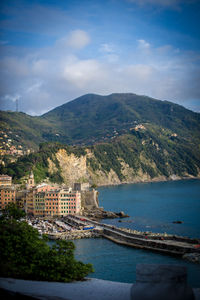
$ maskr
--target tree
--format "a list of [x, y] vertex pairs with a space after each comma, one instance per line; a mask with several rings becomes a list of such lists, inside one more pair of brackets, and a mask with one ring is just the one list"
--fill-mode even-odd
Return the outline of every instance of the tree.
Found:
[[12, 219], [16, 220], [19, 220], [24, 217], [26, 216], [25, 212], [17, 207], [16, 204], [12, 203], [11, 203], [7, 205], [2, 211], [1, 219], [14, 220]]
[[52, 247], [47, 244], [45, 237], [41, 237], [36, 229], [33, 228], [24, 221], [20, 221], [15, 219], [9, 218], [1, 218], [0, 223], [0, 277], [8, 277], [33, 280], [57, 281], [66, 282], [70, 282], [74, 280], [81, 280], [91, 272], [93, 272], [93, 268], [91, 264], [85, 264], [74, 259], [74, 251], [75, 247], [73, 243], [69, 241], [57, 241]]

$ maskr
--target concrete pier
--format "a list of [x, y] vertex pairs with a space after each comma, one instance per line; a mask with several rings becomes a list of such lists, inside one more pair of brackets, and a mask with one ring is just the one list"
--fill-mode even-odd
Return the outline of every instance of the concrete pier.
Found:
[[102, 236], [116, 243], [136, 248], [144, 249], [148, 250], [155, 251], [165, 254], [180, 256], [181, 257], [187, 253], [200, 253], [200, 240], [196, 239], [192, 239], [184, 237], [174, 236], [169, 235], [165, 236], [161, 234], [151, 235], [147, 235], [147, 233], [134, 234], [118, 228], [117, 227], [101, 223], [91, 220], [88, 218], [84, 218], [76, 216], [77, 217], [73, 216], [68, 218], [68, 222], [71, 222], [74, 226], [78, 226], [88, 224], [97, 226], [102, 232]]

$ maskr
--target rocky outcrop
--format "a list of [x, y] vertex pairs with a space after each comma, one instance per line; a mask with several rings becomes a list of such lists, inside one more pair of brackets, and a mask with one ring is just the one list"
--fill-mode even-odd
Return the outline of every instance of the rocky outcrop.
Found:
[[[120, 159], [121, 171], [124, 179], [120, 179], [114, 170], [110, 168], [110, 171], [103, 170], [100, 166], [95, 170], [87, 163], [87, 159], [95, 158], [93, 154], [90, 149], [86, 149], [86, 155], [76, 156], [74, 153], [68, 154], [65, 149], [59, 149], [55, 156], [58, 161], [61, 171], [61, 175], [63, 179], [65, 184], [72, 187], [74, 182], [89, 182], [91, 185], [94, 184], [98, 186], [109, 185], [115, 185], [123, 183], [134, 183], [141, 182], [158, 181], [162, 181], [166, 180], [166, 176], [159, 176], [152, 178], [140, 168], [136, 171], [123, 161], [123, 159]], [[53, 161], [49, 157], [48, 162], [48, 169], [50, 174], [54, 173], [58, 171], [58, 169]]]
[[194, 253], [187, 253], [183, 255], [183, 258], [191, 262], [197, 263], [200, 264], [200, 253], [198, 252]]
[[58, 170], [54, 162], [49, 158], [46, 160], [48, 161], [49, 171], [50, 174], [56, 173]]
[[93, 220], [108, 219], [120, 218], [124, 218], [129, 217], [128, 215], [123, 212], [119, 212], [106, 211], [102, 208], [97, 208], [89, 209], [85, 208], [83, 212], [83, 215], [92, 219]]
[[74, 153], [68, 154], [65, 149], [58, 149], [60, 150], [56, 153], [56, 157], [59, 163], [61, 170], [61, 176], [63, 177], [64, 181], [67, 185], [72, 186], [74, 182], [79, 182], [88, 181], [89, 178], [88, 175], [86, 163], [87, 156], [82, 156], [78, 157], [73, 154]]

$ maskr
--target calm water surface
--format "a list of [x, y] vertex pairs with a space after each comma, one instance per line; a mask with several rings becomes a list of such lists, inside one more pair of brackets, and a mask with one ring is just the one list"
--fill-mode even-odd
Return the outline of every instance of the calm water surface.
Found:
[[[122, 210], [130, 216], [130, 218], [124, 219], [122, 223], [118, 223], [119, 219], [107, 220], [103, 220], [103, 222], [113, 224], [120, 227], [125, 227], [145, 231], [160, 232], [164, 232], [194, 237], [200, 237], [200, 180], [184, 180], [179, 181], [125, 185], [106, 187], [99, 188], [99, 198], [100, 206], [103, 206], [105, 210], [118, 211]], [[76, 249], [76, 258], [94, 264], [95, 272], [88, 277], [94, 277], [102, 279], [131, 283], [135, 281], [135, 275], [136, 264], [140, 263], [177, 264], [187, 266], [188, 270], [188, 281], [194, 287], [200, 287], [200, 265], [194, 264], [177, 258], [148, 251], [131, 248], [119, 245], [103, 238], [95, 239], [84, 239], [75, 241]], [[172, 221], [181, 220], [184, 224], [173, 224]]]

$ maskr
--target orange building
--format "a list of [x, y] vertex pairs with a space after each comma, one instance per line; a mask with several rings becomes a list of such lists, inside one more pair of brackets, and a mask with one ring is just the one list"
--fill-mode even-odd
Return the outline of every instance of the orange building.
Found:
[[47, 191], [45, 194], [45, 215], [49, 215], [52, 216], [56, 215], [60, 215], [59, 194], [59, 190], [50, 190], [52, 191]]
[[13, 185], [9, 186], [0, 186], [0, 210], [4, 209], [8, 204], [12, 203], [16, 203], [16, 191], [15, 186], [11, 186]]
[[2, 174], [1, 176], [0, 174], [0, 186], [3, 186], [1, 185], [6, 186], [11, 186], [12, 184], [12, 177], [7, 175]]
[[57, 189], [49, 185], [42, 185], [27, 191], [26, 209], [27, 213], [36, 216], [65, 216], [69, 214], [76, 214], [80, 213], [81, 207], [81, 194], [77, 191], [73, 191], [65, 189]]

